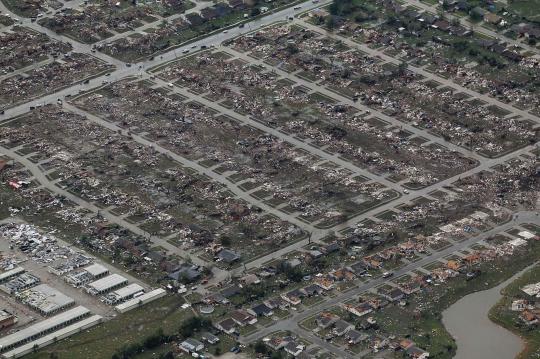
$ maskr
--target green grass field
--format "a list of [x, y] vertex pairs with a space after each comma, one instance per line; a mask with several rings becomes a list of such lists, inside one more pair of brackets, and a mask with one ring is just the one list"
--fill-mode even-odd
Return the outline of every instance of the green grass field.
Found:
[[540, 0], [509, 0], [508, 3], [508, 8], [513, 12], [520, 16], [524, 17], [530, 21], [540, 22]]
[[492, 308], [489, 315], [491, 320], [507, 329], [512, 331], [526, 340], [527, 344], [525, 350], [520, 354], [519, 359], [532, 358], [538, 358], [540, 355], [540, 332], [537, 327], [529, 327], [520, 323], [518, 317], [519, 312], [512, 312], [509, 308], [512, 301], [527, 296], [519, 289], [528, 284], [540, 282], [540, 266], [535, 266], [502, 290], [503, 297], [496, 306]]
[[[141, 341], [146, 337], [155, 333], [161, 327], [166, 335], [176, 333], [182, 321], [192, 316], [192, 309], [181, 309], [180, 307], [184, 302], [180, 296], [167, 296], [147, 305], [119, 315], [115, 318], [102, 324], [47, 347], [42, 350], [24, 357], [31, 359], [47, 359], [51, 357], [51, 353], [55, 353], [59, 359], [67, 359], [110, 358], [120, 348], [127, 344]], [[158, 347], [154, 352], [160, 352]]]
[[[508, 258], [500, 258], [494, 261], [481, 264], [479, 269], [483, 272], [478, 278], [468, 281], [462, 276], [450, 280], [444, 285], [429, 287], [428, 291], [411, 297], [408, 306], [404, 308], [397, 306], [390, 306], [374, 315], [383, 331], [400, 336], [410, 335], [411, 339], [420, 347], [430, 352], [433, 357], [444, 359], [450, 359], [455, 355], [456, 345], [453, 338], [446, 330], [441, 321], [441, 313], [458, 300], [471, 293], [488, 289], [493, 287], [540, 259], [540, 243], [532, 241], [527, 250]], [[534, 335], [536, 345], [540, 344], [540, 334], [538, 330]], [[540, 281], [540, 269], [537, 273], [537, 281]]]

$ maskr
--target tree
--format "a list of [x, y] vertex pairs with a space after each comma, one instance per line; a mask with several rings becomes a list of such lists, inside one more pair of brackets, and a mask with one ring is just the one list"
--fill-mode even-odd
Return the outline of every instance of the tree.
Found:
[[408, 65], [407, 63], [403, 61], [398, 66], [398, 74], [401, 75], [405, 74], [406, 71], [408, 67]]
[[288, 263], [284, 261], [279, 264], [279, 265], [277, 269], [279, 273], [284, 273], [287, 278], [292, 281], [296, 282], [300, 282], [302, 279], [304, 275], [301, 269], [297, 266], [298, 267], [293, 267]]
[[260, 9], [256, 7], [255, 7], [251, 9], [250, 16], [254, 17], [260, 15], [261, 13]]
[[212, 324], [210, 320], [203, 318], [193, 317], [183, 322], [179, 329], [180, 335], [185, 338], [185, 337], [189, 337], [193, 335], [193, 333], [206, 329], [210, 328]]
[[266, 346], [262, 341], [258, 341], [254, 346], [254, 349], [256, 353], [265, 354], [269, 351], [268, 350]]
[[328, 16], [325, 21], [325, 24], [328, 29], [333, 30], [335, 28], [336, 24], [335, 20], [333, 16]]
[[293, 43], [288, 43], [286, 47], [287, 52], [291, 55], [298, 53], [299, 51], [298, 47]]
[[220, 241], [223, 246], [228, 247], [231, 245], [231, 239], [227, 236], [223, 236], [220, 240]]

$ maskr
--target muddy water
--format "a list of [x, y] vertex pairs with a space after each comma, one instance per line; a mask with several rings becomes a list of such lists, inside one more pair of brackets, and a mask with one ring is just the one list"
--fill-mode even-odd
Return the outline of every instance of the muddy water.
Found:
[[464, 297], [455, 303], [443, 312], [443, 323], [450, 334], [455, 338], [457, 346], [457, 352], [454, 359], [513, 359], [524, 349], [524, 343], [520, 337], [490, 321], [488, 317], [488, 312], [502, 297], [500, 291], [523, 273], [523, 271], [516, 274], [511, 278], [496, 287], [487, 290], [474, 293]]

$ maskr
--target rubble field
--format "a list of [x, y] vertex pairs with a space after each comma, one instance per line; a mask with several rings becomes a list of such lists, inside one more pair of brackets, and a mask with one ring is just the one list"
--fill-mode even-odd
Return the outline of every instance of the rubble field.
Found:
[[222, 53], [205, 53], [183, 59], [164, 68], [159, 68], [158, 76], [169, 82], [179, 85], [214, 101], [220, 101], [220, 105], [251, 117], [279, 130], [309, 141], [314, 145], [332, 153], [336, 153], [360, 167], [365, 168], [378, 175], [401, 181], [412, 187], [423, 187], [460, 173], [476, 166], [476, 162], [457, 153], [436, 144], [423, 145], [413, 140], [412, 134], [398, 127], [382, 126], [367, 115], [350, 106], [340, 104], [335, 100], [295, 85], [291, 80], [277, 76], [273, 71], [266, 71], [257, 66], [235, 59], [231, 59]]
[[395, 208], [392, 216], [383, 221], [375, 222], [360, 222], [354, 227], [343, 231], [343, 239], [346, 243], [373, 244], [379, 245], [388, 242], [410, 240], [420, 241], [423, 246], [436, 246], [438, 242], [451, 240], [456, 241], [463, 240], [472, 233], [484, 231], [508, 220], [510, 211], [528, 210], [533, 209], [537, 200], [536, 184], [529, 188], [532, 176], [536, 173], [536, 160], [520, 158], [501, 165], [497, 170], [489, 171], [483, 171], [456, 181], [435, 199], [416, 201], [410, 204], [404, 204]]
[[45, 63], [44, 65], [0, 80], [0, 109], [7, 108], [18, 104], [23, 103], [40, 96], [49, 93], [85, 80], [103, 73], [109, 70], [113, 67], [94, 57], [78, 53], [69, 53], [64, 55], [61, 59], [56, 59], [52, 62]]
[[223, 28], [227, 28], [238, 24], [253, 16], [257, 16], [262, 12], [267, 12], [274, 9], [282, 8], [292, 5], [295, 1], [287, 0], [275, 0], [262, 3], [246, 2], [239, 3], [234, 1], [218, 2], [199, 11], [191, 11], [180, 17], [171, 18], [153, 26], [121, 38], [97, 44], [96, 49], [123, 61], [132, 62], [145, 58], [156, 56], [167, 49], [171, 49], [196, 38]]
[[[318, 85], [334, 90], [343, 96], [356, 99], [363, 104], [416, 127], [424, 129], [446, 140], [489, 157], [499, 156], [536, 141], [537, 135], [529, 122], [516, 118], [510, 118], [471, 98], [460, 96], [455, 89], [434, 87], [422, 77], [402, 67], [383, 63], [356, 50], [351, 49], [340, 41], [324, 37], [311, 31], [295, 26], [284, 25], [265, 28], [234, 40], [229, 45], [234, 49], [263, 60], [279, 68], [289, 66], [288, 72], [294, 69], [296, 75], [316, 81]], [[493, 127], [495, 121], [499, 126]]]
[[163, 22], [156, 26], [134, 34], [126, 36], [114, 41], [97, 45], [95, 49], [126, 62], [134, 62], [141, 59], [166, 50], [171, 47], [185, 42], [198, 36], [199, 34], [190, 24], [185, 18], [178, 18], [171, 21]]
[[93, 43], [110, 37], [118, 33], [122, 33], [177, 13], [181, 13], [194, 5], [190, 2], [181, 0], [149, 1], [138, 1], [136, 6], [131, 1], [123, 0], [119, 2], [120, 6], [113, 2], [102, 0], [97, 0], [79, 8], [65, 8], [51, 16], [39, 20], [40, 24], [58, 33], [67, 35], [85, 43]]
[[57, 0], [45, 0], [41, 1], [27, 0], [2, 0], [5, 6], [9, 9], [14, 13], [24, 17], [35, 17], [39, 14], [44, 12], [49, 7], [53, 8], [57, 8], [62, 6], [62, 2]]
[[[342, 16], [334, 25], [340, 35], [348, 37], [381, 51], [390, 56], [417, 66], [421, 66], [445, 78], [449, 78], [461, 85], [478, 92], [487, 94], [503, 102], [512, 104], [520, 108], [525, 108], [536, 114], [540, 112], [540, 95], [536, 83], [540, 70], [540, 63], [521, 49], [499, 41], [481, 36], [462, 26], [428, 13], [422, 13], [411, 7], [404, 6], [393, 0], [370, 0], [365, 3], [362, 10], [369, 9], [369, 16], [358, 16], [354, 18]], [[320, 26], [326, 26], [326, 19], [330, 16], [327, 12], [312, 12], [309, 21]]]
[[38, 33], [24, 27], [16, 26], [7, 31], [0, 33], [0, 42], [3, 46], [0, 49], [0, 77], [17, 70], [31, 65], [58, 57], [70, 51], [71, 46], [51, 39], [44, 34]]
[[290, 224], [266, 215], [234, 198], [219, 185], [197, 175], [149, 147], [145, 147], [76, 114], [62, 110], [56, 106], [49, 105], [15, 121], [3, 125], [0, 129], [6, 146], [29, 153], [37, 152], [51, 162], [49, 173], [57, 185], [78, 196], [101, 207], [115, 208], [125, 218], [151, 234], [165, 235], [178, 234], [173, 237], [176, 243], [201, 249], [217, 247], [223, 242], [235, 249], [252, 249], [258, 253], [277, 247], [302, 236], [302, 231]]
[[320, 159], [258, 130], [214, 111], [194, 101], [187, 101], [178, 93], [163, 94], [167, 89], [155, 89], [143, 82], [119, 82], [96, 93], [83, 96], [75, 100], [74, 104], [132, 131], [145, 133], [148, 138], [184, 157], [214, 168], [219, 173], [226, 173], [228, 178], [243, 181], [240, 185], [244, 190], [254, 192], [257, 197], [275, 199], [287, 204], [289, 211], [298, 212], [301, 218], [314, 220], [324, 216], [331, 218], [341, 216], [354, 209], [354, 203], [383, 200], [391, 196], [380, 183], [368, 182], [350, 175], [346, 170], [338, 167], [330, 168], [319, 163]]

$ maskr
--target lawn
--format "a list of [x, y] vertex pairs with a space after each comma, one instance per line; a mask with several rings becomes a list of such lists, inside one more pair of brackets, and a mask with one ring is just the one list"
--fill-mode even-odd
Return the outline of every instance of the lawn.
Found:
[[[400, 337], [409, 336], [420, 347], [428, 351], [437, 358], [451, 358], [455, 355], [456, 346], [454, 340], [444, 327], [441, 321], [441, 313], [447, 308], [461, 298], [471, 293], [492, 288], [539, 259], [540, 255], [540, 243], [532, 242], [527, 249], [507, 258], [499, 258], [492, 262], [483, 263], [479, 267], [482, 273], [478, 278], [468, 281], [462, 276], [452, 279], [443, 285], [428, 287], [424, 292], [409, 298], [409, 305], [403, 308], [396, 305], [387, 307], [374, 315], [382, 330]], [[531, 333], [535, 344], [540, 345], [540, 332]], [[538, 282], [540, 280], [540, 269], [536, 273]]]
[[502, 290], [503, 298], [491, 310], [489, 314], [490, 319], [496, 323], [515, 333], [525, 339], [527, 343], [525, 350], [520, 354], [519, 359], [532, 358], [537, 358], [540, 354], [540, 332], [537, 327], [528, 327], [521, 324], [518, 318], [519, 312], [512, 312], [509, 308], [513, 300], [521, 298], [527, 298], [526, 294], [519, 289], [528, 284], [540, 282], [540, 266], [535, 266]]
[[55, 353], [59, 359], [111, 358], [117, 350], [127, 344], [141, 341], [146, 337], [155, 333], [161, 327], [166, 335], [176, 333], [182, 321], [192, 316], [193, 312], [189, 308], [184, 310], [179, 307], [185, 302], [178, 296], [167, 296], [147, 305], [119, 315], [113, 319], [95, 327], [45, 348], [37, 353], [30, 354], [25, 358], [34, 359], [45, 359], [50, 358], [51, 353]]
[[524, 17], [530, 21], [536, 21], [536, 22], [540, 21], [540, 0], [509, 0], [508, 3], [508, 8], [512, 11], [519, 15]]

